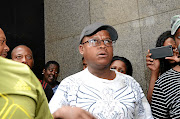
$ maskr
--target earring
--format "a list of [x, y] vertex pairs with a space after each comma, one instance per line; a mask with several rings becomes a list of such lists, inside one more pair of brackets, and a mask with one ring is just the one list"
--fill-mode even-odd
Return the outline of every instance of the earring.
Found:
[[42, 74], [44, 74], [43, 71]]

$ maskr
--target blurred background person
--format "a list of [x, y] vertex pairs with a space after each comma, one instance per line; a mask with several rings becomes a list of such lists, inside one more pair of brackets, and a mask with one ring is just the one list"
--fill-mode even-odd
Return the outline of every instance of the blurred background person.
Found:
[[[34, 65], [34, 61], [33, 54], [30, 48], [25, 45], [21, 45], [17, 46], [13, 49], [11, 54], [12, 60], [26, 64], [32, 69]], [[53, 91], [50, 85], [46, 83], [44, 84], [43, 85], [41, 81], [41, 83], [47, 98], [48, 102], [49, 102], [54, 93], [53, 92]]]
[[54, 61], [48, 61], [45, 65], [43, 71], [42, 75], [43, 73], [43, 78], [42, 82], [45, 83], [45, 82], [49, 84], [51, 87], [53, 91], [53, 93], [55, 93], [58, 87], [59, 83], [57, 80], [60, 70], [60, 66], [58, 62]]
[[24, 45], [19, 45], [17, 46], [12, 50], [11, 55], [12, 60], [26, 64], [32, 69], [34, 64], [34, 61], [32, 52], [30, 48]]
[[[0, 109], [1, 111], [0, 118], [5, 119], [7, 118], [20, 119], [30, 118], [35, 119], [49, 119], [53, 118], [49, 110], [47, 100], [40, 84], [38, 80], [28, 66], [11, 60], [0, 57], [0, 86], [0, 104], [1, 102]], [[9, 50], [9, 48], [6, 44], [6, 38], [1, 28], [0, 29], [0, 53], [1, 55], [4, 51], [7, 52], [0, 56], [6, 57]]]
[[117, 70], [119, 72], [132, 76], [133, 70], [132, 66], [130, 61], [124, 57], [114, 56], [112, 59], [111, 63], [110, 68], [113, 69]]
[[148, 51], [148, 53], [146, 57], [146, 63], [147, 67], [151, 70], [151, 76], [150, 80], [149, 87], [147, 95], [147, 100], [148, 98], [149, 103], [151, 103], [151, 100], [154, 87], [155, 82], [162, 73], [163, 75], [163, 73], [177, 65], [177, 64], [176, 60], [177, 61], [179, 60], [177, 54], [176, 56], [177, 50], [177, 46], [175, 42], [174, 37], [175, 36], [171, 35], [171, 31], [167, 31], [163, 33], [158, 37], [156, 44], [156, 47], [160, 47], [165, 46], [172, 45], [173, 50], [174, 54], [174, 56], [170, 58], [171, 57], [157, 59], [153, 59], [149, 56], [153, 55]]
[[[178, 63], [174, 63], [172, 68], [168, 70], [161, 75], [159, 77], [156, 81], [154, 87], [152, 96], [151, 107], [154, 118], [173, 119], [180, 119], [180, 78], [180, 67]], [[177, 43], [176, 46], [178, 46], [180, 42], [180, 32], [179, 28], [180, 24], [180, 15], [176, 15], [171, 18], [171, 34], [174, 35], [175, 33], [175, 42]], [[179, 61], [178, 55], [179, 57], [179, 52], [174, 52], [174, 48], [173, 50], [173, 57], [170, 57], [168, 58], [171, 64], [176, 61], [176, 62], [180, 62]], [[173, 58], [174, 56], [174, 60]]]

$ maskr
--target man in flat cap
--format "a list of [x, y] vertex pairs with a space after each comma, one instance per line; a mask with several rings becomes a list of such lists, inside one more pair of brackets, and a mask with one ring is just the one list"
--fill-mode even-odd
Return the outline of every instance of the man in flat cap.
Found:
[[50, 102], [49, 105], [51, 113], [53, 113], [59, 108], [66, 105], [69, 105], [73, 107], [79, 107], [89, 112], [99, 119], [148, 119], [152, 118], [151, 110], [146, 98], [139, 84], [135, 79], [130, 76], [114, 71], [110, 70], [110, 65], [113, 55], [113, 45], [118, 38], [117, 31], [113, 27], [109, 25], [105, 25], [101, 23], [94, 23], [84, 28], [81, 34], [80, 39], [79, 52], [85, 59], [88, 67], [82, 71], [70, 76], [66, 78], [62, 81], [53, 97]]

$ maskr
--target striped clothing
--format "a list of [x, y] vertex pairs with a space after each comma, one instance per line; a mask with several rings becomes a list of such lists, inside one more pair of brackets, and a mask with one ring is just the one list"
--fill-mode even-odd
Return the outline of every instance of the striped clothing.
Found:
[[155, 119], [180, 119], [180, 72], [178, 72], [172, 69], [169, 70], [161, 75], [157, 81], [156, 81], [153, 92], [151, 106], [153, 115]]

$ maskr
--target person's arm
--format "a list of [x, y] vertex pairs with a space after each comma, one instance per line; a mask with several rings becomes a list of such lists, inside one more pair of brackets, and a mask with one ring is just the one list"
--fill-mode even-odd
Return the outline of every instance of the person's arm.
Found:
[[134, 79], [133, 80], [133, 81], [131, 85], [134, 90], [136, 95], [135, 96], [137, 100], [136, 99], [135, 111], [135, 115], [134, 119], [153, 119], [153, 116], [152, 115], [150, 106], [146, 98], [145, 94], [144, 94], [142, 89], [138, 82]]
[[147, 99], [150, 104], [151, 104], [151, 100], [154, 87], [156, 79], [157, 80], [158, 79], [160, 66], [160, 61], [158, 59], [154, 59], [150, 58], [151, 54], [148, 49], [148, 53], [146, 57], [146, 63], [147, 67], [151, 70], [151, 75], [149, 85], [147, 96]]
[[95, 119], [95, 117], [88, 112], [80, 108], [76, 107], [66, 106], [64, 106], [58, 109], [58, 110], [53, 113], [53, 115], [54, 119]]

